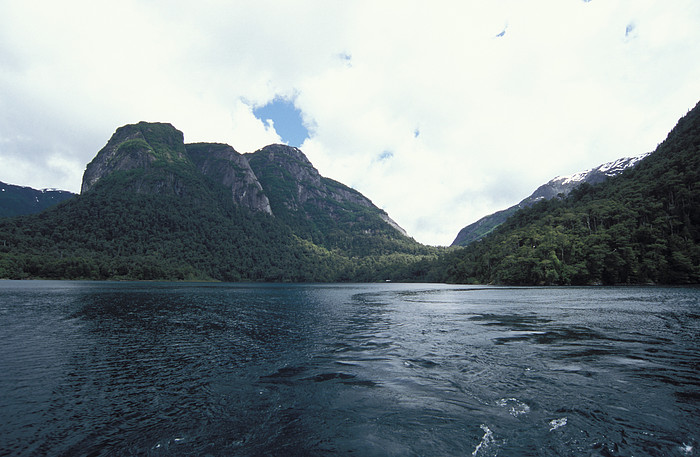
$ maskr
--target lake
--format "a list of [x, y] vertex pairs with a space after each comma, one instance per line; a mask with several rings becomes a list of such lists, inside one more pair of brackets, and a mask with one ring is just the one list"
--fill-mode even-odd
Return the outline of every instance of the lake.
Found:
[[700, 288], [625, 287], [607, 288], [514, 288], [408, 284], [259, 285], [255, 284], [0, 281], [0, 455], [23, 456], [181, 455], [214, 456], [310, 456], [331, 455], [388, 456], [700, 456]]

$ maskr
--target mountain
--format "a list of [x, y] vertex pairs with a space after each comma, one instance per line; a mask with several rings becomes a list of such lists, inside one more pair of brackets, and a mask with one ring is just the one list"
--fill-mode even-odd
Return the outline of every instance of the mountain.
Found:
[[[245, 155], [264, 189], [270, 197], [270, 203], [273, 215], [281, 220], [301, 236], [323, 246], [331, 246], [335, 248], [352, 249], [358, 245], [357, 234], [368, 235], [378, 235], [382, 234], [391, 238], [399, 234], [405, 238], [406, 232], [385, 213], [359, 192], [331, 179], [322, 177], [303, 153], [297, 148], [276, 144]], [[349, 232], [354, 232], [356, 236], [349, 236]]]
[[700, 284], [700, 144], [700, 102], [682, 118], [655, 151], [632, 167], [596, 185], [584, 183], [572, 190], [567, 197], [541, 201], [518, 211], [492, 232], [477, 242], [445, 254], [434, 261], [416, 262], [405, 274], [415, 280], [466, 283], [488, 283], [522, 285], [649, 284]]
[[[185, 148], [183, 133], [169, 124], [140, 122], [134, 125], [129, 125], [118, 128], [108, 142], [87, 166], [83, 176], [81, 194], [88, 192], [103, 178], [117, 172], [140, 170], [143, 175], [132, 181], [128, 190], [142, 193], [171, 192], [178, 194], [184, 191], [177, 176], [188, 168], [194, 168]], [[155, 170], [156, 179], [149, 179]]]
[[0, 182], [0, 218], [37, 213], [75, 196], [72, 192], [54, 189], [45, 189], [39, 190], [28, 187], [23, 187]]
[[177, 279], [195, 279], [235, 281], [367, 281], [382, 280], [399, 266], [436, 255], [436, 249], [425, 247], [405, 235], [386, 213], [357, 191], [320, 175], [301, 150], [284, 145], [271, 145], [251, 154], [240, 154], [229, 145], [213, 143], [184, 144], [184, 134], [169, 124], [143, 122], [120, 127], [86, 167], [80, 195], [41, 214], [0, 221], [0, 278]]
[[269, 200], [256, 176], [245, 157], [237, 152], [230, 145], [209, 143], [186, 144], [186, 151], [201, 172], [230, 190], [233, 202], [253, 210], [272, 214]]
[[531, 195], [515, 205], [482, 218], [460, 230], [451, 246], [465, 246], [484, 237], [520, 209], [528, 207], [542, 200], [548, 200], [562, 195], [566, 196], [574, 189], [584, 183], [592, 185], [603, 182], [609, 178], [613, 177], [634, 166], [650, 154], [646, 153], [639, 156], [619, 159], [599, 166], [595, 168], [568, 176], [560, 176], [537, 188]]

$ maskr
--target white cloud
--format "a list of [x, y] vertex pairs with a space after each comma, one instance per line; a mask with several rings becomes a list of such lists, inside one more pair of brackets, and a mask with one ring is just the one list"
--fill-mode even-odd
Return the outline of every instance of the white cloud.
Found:
[[185, 133], [186, 141], [222, 141], [244, 153], [280, 140], [273, 127], [256, 119], [251, 111], [278, 96], [294, 99], [312, 136], [301, 147], [322, 174], [358, 188], [422, 243], [449, 244], [462, 226], [522, 199], [542, 183], [555, 176], [583, 170], [617, 158], [651, 151], [680, 117], [700, 99], [700, 4], [693, 0], [584, 2], [579, 0], [398, 2], [364, 2], [181, 1], [135, 0], [113, 3], [70, 0], [63, 2], [5, 2], [0, 5], [0, 180], [38, 187], [79, 188], [81, 171], [119, 125], [144, 120], [170, 122]]

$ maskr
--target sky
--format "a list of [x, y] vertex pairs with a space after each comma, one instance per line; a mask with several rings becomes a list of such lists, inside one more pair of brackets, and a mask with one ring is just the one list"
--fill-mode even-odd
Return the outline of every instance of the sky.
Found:
[[280, 141], [301, 148], [321, 174], [359, 190], [417, 240], [430, 245], [450, 245], [460, 229], [486, 215], [515, 204], [554, 177], [582, 171], [616, 159], [650, 152], [700, 99], [700, 0], [553, 0], [359, 1], [321, 0], [297, 1], [71, 0], [0, 0], [0, 181], [37, 188], [57, 188], [79, 192], [84, 168], [120, 126], [141, 121], [169, 122], [184, 133], [186, 142], [224, 142], [243, 154]]
[[273, 129], [279, 136], [282, 142], [288, 145], [296, 147], [301, 147], [303, 143], [309, 136], [308, 130], [304, 124], [302, 113], [300, 109], [295, 106], [293, 100], [282, 98], [276, 98], [263, 106], [252, 109], [255, 117], [264, 122], [268, 127]]

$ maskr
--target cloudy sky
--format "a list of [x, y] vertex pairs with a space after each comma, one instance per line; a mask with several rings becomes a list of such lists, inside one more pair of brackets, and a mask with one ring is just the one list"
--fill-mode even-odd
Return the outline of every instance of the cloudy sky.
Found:
[[62, 0], [4, 0], [0, 2], [0, 181], [39, 188], [54, 187], [78, 192], [84, 168], [119, 126], [143, 120], [169, 122], [184, 132], [186, 142], [209, 141], [230, 143], [238, 152], [250, 152], [277, 141], [300, 146], [321, 174], [356, 188], [383, 209], [421, 243], [450, 245], [460, 228], [491, 212], [511, 206], [553, 177], [581, 171], [615, 159], [652, 151], [681, 117], [700, 100], [700, 0], [617, 0], [291, 1]]

